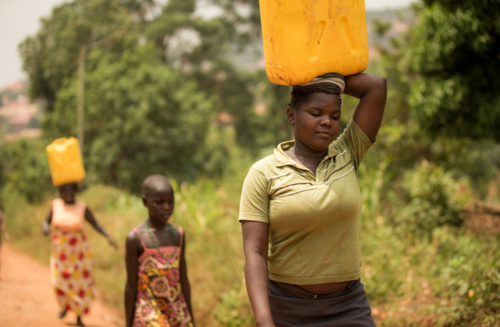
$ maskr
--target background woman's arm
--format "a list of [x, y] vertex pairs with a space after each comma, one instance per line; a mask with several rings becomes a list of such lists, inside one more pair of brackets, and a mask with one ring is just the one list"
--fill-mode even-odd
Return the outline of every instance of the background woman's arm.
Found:
[[132, 327], [134, 319], [135, 311], [135, 306], [137, 294], [138, 265], [139, 241], [134, 231], [131, 231], [128, 235], [126, 239], [126, 264], [127, 280], [125, 288], [125, 311], [126, 327]]
[[266, 327], [275, 326], [271, 315], [268, 292], [268, 284], [269, 280], [267, 263], [268, 249], [269, 224], [263, 222], [251, 221], [242, 221], [243, 241], [245, 257], [245, 277], [247, 290], [255, 317], [257, 327]]
[[354, 113], [353, 118], [357, 124], [370, 139], [374, 143], [382, 121], [387, 95], [387, 88], [385, 78], [373, 75], [362, 73], [345, 77], [345, 88], [344, 93], [359, 99], [361, 99]]
[[52, 207], [51, 207], [43, 223], [42, 224], [42, 230], [43, 234], [47, 236], [50, 232], [50, 225], [52, 220], [53, 212]]
[[96, 220], [89, 208], [87, 206], [85, 213], [85, 217], [88, 222], [100, 233], [107, 238], [108, 242], [114, 247], [117, 248], [117, 244], [115, 242], [107, 233], [104, 229]]
[[191, 314], [193, 324], [194, 326], [194, 317], [191, 304], [191, 292], [190, 285], [187, 274], [187, 266], [185, 258], [186, 238], [184, 233], [183, 237], [184, 237], [182, 246], [181, 250], [180, 267], [180, 275], [182, 291], [188, 308], [190, 314]]

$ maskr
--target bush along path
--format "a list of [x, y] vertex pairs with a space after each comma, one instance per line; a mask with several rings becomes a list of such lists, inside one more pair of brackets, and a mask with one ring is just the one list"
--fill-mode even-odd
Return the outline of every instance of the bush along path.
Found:
[[[0, 258], [1, 262], [0, 270], [0, 326], [4, 327], [19, 326], [29, 327], [33, 326], [44, 327], [75, 326], [76, 316], [69, 311], [64, 319], [58, 320], [57, 315], [60, 310], [57, 304], [53, 289], [51, 285], [49, 269], [43, 266], [30, 257], [14, 250], [4, 243], [1, 248]], [[107, 327], [122, 326], [123, 322], [116, 310], [110, 308], [102, 302], [97, 293], [97, 299], [93, 300], [90, 314], [83, 316], [82, 321], [88, 327]]]

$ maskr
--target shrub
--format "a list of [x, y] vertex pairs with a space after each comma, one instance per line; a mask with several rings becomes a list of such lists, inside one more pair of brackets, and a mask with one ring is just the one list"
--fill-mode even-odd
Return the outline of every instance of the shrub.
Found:
[[15, 193], [26, 199], [30, 203], [41, 202], [49, 192], [53, 191], [48, 163], [45, 151], [45, 145], [41, 139], [20, 139], [9, 143], [4, 143], [0, 148], [0, 186], [1, 196], [0, 200], [3, 204], [6, 200], [5, 197]]
[[420, 237], [424, 236], [431, 237], [432, 232], [435, 228], [446, 225], [461, 226], [464, 221], [463, 209], [467, 201], [469, 192], [467, 187], [463, 184], [458, 183], [449, 172], [445, 172], [442, 168], [434, 164], [424, 160], [418, 167], [405, 173], [403, 178], [402, 185], [403, 192], [399, 197], [392, 196], [396, 203], [396, 211], [393, 219], [397, 226], [406, 234], [416, 237]]

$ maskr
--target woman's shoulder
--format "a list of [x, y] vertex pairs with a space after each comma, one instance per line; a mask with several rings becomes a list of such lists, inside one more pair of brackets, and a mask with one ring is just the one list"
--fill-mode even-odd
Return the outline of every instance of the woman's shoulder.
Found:
[[55, 198], [52, 200], [52, 204], [62, 204], [65, 202], [60, 198]]
[[85, 201], [81, 200], [77, 200], [76, 203], [79, 207], [87, 208], [87, 203]]
[[252, 169], [263, 172], [268, 169], [273, 167], [274, 165], [274, 155], [269, 155], [259, 160], [252, 165], [251, 168]]

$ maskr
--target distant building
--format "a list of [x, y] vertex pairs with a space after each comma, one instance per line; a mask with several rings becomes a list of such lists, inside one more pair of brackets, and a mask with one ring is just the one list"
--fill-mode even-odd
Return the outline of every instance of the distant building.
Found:
[[30, 137], [39, 137], [42, 133], [41, 129], [33, 128], [32, 123], [35, 122], [35, 126], [40, 117], [39, 106], [37, 103], [30, 103], [30, 101], [26, 94], [26, 83], [22, 81], [19, 81], [8, 85], [2, 90], [0, 90], [0, 142], [9, 142], [19, 138]]

